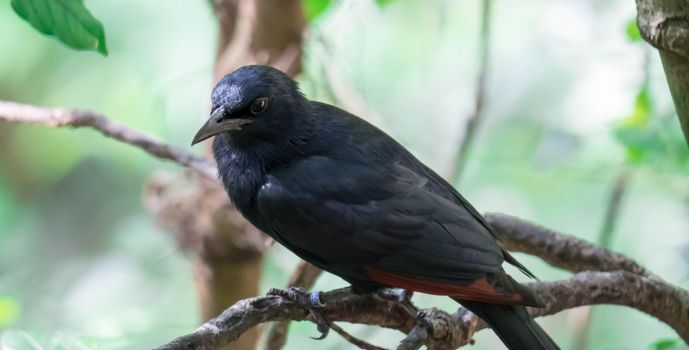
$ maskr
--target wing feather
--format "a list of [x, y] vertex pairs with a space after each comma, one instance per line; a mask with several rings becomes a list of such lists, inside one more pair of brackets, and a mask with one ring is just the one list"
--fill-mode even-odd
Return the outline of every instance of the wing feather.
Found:
[[[337, 269], [336, 273], [365, 274], [364, 265], [388, 272], [401, 271], [411, 276], [448, 283], [469, 284], [486, 274], [498, 271], [503, 261], [503, 255], [489, 231], [462, 206], [427, 189], [428, 179], [398, 164], [389, 173], [369, 172], [367, 166], [344, 165], [335, 160], [315, 157], [301, 162], [298, 169], [286, 169], [272, 173], [257, 195], [257, 205], [260, 214], [270, 219], [269, 234], [304, 258], [321, 262], [322, 267]], [[316, 170], [320, 174], [310, 179], [296, 178], [294, 174], [306, 174]], [[332, 182], [326, 180], [349, 177], [350, 181]]]

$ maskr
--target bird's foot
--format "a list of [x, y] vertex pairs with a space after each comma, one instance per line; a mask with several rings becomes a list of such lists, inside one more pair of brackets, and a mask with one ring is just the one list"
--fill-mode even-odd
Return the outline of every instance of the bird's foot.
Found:
[[313, 292], [309, 293], [302, 288], [296, 287], [290, 287], [285, 289], [272, 288], [268, 291], [267, 295], [273, 295], [280, 296], [297, 304], [307, 309], [316, 308], [321, 308], [325, 306], [320, 299], [320, 291]]
[[429, 319], [431, 315], [430, 314], [431, 310], [419, 310], [416, 314], [416, 320], [418, 324], [425, 328], [429, 335], [433, 335], [433, 330], [434, 328], [432, 323]]
[[374, 294], [382, 299], [386, 300], [399, 302], [403, 303], [410, 302], [413, 292], [405, 289], [397, 288], [383, 288], [375, 291]]
[[416, 317], [418, 310], [415, 305], [411, 302], [411, 298], [413, 295], [413, 291], [397, 288], [383, 288], [378, 290], [373, 293], [374, 298], [377, 298], [381, 300], [391, 301], [399, 303], [410, 316]]
[[279, 296], [292, 302], [302, 307], [308, 311], [313, 321], [317, 326], [318, 331], [321, 333], [319, 337], [310, 337], [313, 339], [318, 340], [322, 340], [328, 335], [330, 328], [330, 323], [322, 314], [319, 309], [322, 309], [325, 305], [321, 302], [320, 291], [308, 293], [303, 288], [293, 287], [283, 289], [271, 288], [267, 294], [272, 295]]

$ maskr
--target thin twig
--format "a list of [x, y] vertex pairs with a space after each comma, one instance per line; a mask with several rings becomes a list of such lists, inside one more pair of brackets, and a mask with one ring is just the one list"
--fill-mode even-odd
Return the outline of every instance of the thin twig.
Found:
[[482, 0], [481, 27], [479, 45], [479, 72], [476, 84], [476, 93], [474, 103], [474, 109], [472, 113], [468, 118], [464, 129], [465, 133], [452, 160], [448, 180], [452, 183], [457, 182], [463, 173], [467, 160], [470, 149], [473, 145], [479, 123], [483, 117], [483, 108], [485, 103], [486, 87], [486, 82], [489, 68], [490, 50], [491, 3], [492, 0]]
[[70, 127], [74, 128], [85, 127], [93, 128], [106, 136], [139, 148], [156, 157], [172, 161], [196, 171], [207, 178], [217, 181], [215, 167], [205, 158], [194, 155], [180, 148], [167, 144], [153, 136], [120, 124], [109, 119], [102, 114], [86, 110], [57, 108], [46, 108], [4, 101], [0, 101], [0, 120], [41, 125], [54, 128], [61, 127]]
[[602, 247], [609, 248], [614, 234], [621, 208], [622, 200], [625, 194], [629, 177], [629, 171], [626, 169], [622, 169], [616, 178], [608, 200], [605, 214], [598, 242]]
[[[564, 310], [586, 305], [609, 304], [628, 306], [654, 316], [674, 329], [682, 339], [689, 342], [689, 292], [668, 283], [650, 273], [629, 258], [600, 247], [593, 249], [591, 244], [506, 215], [486, 215], [508, 246], [519, 247], [521, 251], [534, 252], [546, 261], [573, 271], [581, 271], [581, 267], [589, 267], [592, 271], [579, 272], [568, 279], [551, 282], [535, 282], [528, 285], [543, 302], [544, 308], [530, 308], [529, 312], [535, 317], [554, 314]], [[195, 332], [177, 339], [159, 348], [163, 350], [182, 349], [215, 349], [237, 338], [248, 329], [262, 322], [285, 320], [306, 320], [309, 312], [289, 300], [274, 296], [247, 299], [237, 303], [215, 319], [205, 324]], [[418, 323], [416, 317], [412, 315], [399, 303], [367, 295], [356, 295], [345, 289], [321, 294], [325, 306], [322, 310], [323, 316], [331, 322], [348, 322], [375, 325], [399, 330], [408, 335]], [[427, 336], [424, 343], [430, 348], [456, 348], [471, 342], [473, 333], [486, 327], [485, 323], [481, 322], [471, 312], [461, 309], [454, 316], [437, 310], [426, 319], [433, 325], [433, 334]], [[563, 259], [571, 260], [565, 263]]]
[[288, 283], [288, 287], [291, 286], [300, 287], [308, 290], [311, 288], [322, 271], [321, 269], [305, 261], [300, 261], [299, 263], [293, 272]]
[[329, 325], [331, 328], [349, 342], [359, 348], [365, 350], [388, 350], [383, 348], [373, 345], [354, 336], [347, 332], [338, 325], [333, 323]]

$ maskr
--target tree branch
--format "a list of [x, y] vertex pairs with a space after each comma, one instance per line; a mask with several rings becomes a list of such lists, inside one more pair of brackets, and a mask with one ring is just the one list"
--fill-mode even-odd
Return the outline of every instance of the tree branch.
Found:
[[[158, 350], [189, 349], [208, 350], [216, 348], [236, 339], [246, 330], [256, 325], [267, 321], [306, 320], [309, 314], [307, 310], [287, 299], [277, 296], [268, 296], [251, 298], [239, 301], [216, 318], [204, 324], [193, 333], [176, 339]], [[379, 325], [391, 328], [411, 329], [414, 321], [408, 314], [401, 305], [395, 302], [375, 298], [371, 295], [353, 295], [348, 288], [344, 288], [328, 292], [321, 293], [321, 301], [327, 305], [323, 310], [323, 315], [332, 322], [339, 321]]]
[[207, 159], [192, 154], [180, 148], [167, 144], [153, 136], [115, 122], [99, 113], [86, 110], [57, 108], [47, 108], [4, 101], [0, 101], [0, 120], [41, 125], [53, 128], [62, 127], [70, 127], [74, 128], [87, 127], [94, 129], [106, 136], [139, 148], [155, 157], [172, 161], [189, 168], [212, 180], [217, 181], [215, 167]]
[[[604, 304], [622, 305], [634, 308], [656, 317], [673, 328], [685, 341], [689, 340], [689, 293], [651, 274], [629, 258], [572, 237], [558, 233], [507, 215], [491, 214], [485, 216], [500, 233], [506, 246], [539, 256], [547, 262], [572, 271], [593, 270], [580, 272], [565, 280], [550, 282], [536, 282], [529, 285], [546, 305], [543, 309], [530, 308], [529, 312], [535, 316], [549, 315], [568, 309], [585, 305]], [[462, 307], [453, 316], [436, 309], [426, 310], [422, 322], [408, 312], [402, 304], [368, 295], [354, 295], [347, 288], [324, 293], [321, 298], [325, 305], [323, 315], [332, 322], [340, 321], [374, 325], [398, 330], [408, 335], [398, 349], [418, 349], [423, 343], [430, 349], [453, 349], [470, 343], [474, 333], [487, 327], [484, 323]], [[158, 349], [164, 350], [183, 349], [214, 349], [237, 338], [242, 332], [255, 325], [267, 321], [308, 320], [308, 312], [291, 301], [275, 296], [267, 296], [247, 299], [237, 303], [215, 319], [210, 321], [193, 333], [176, 339]], [[421, 329], [422, 324], [431, 325], [428, 329]]]
[[490, 213], [484, 215], [485, 219], [495, 230], [499, 236], [503, 247], [508, 250], [537, 256], [552, 266], [575, 272], [588, 271], [614, 271], [621, 270], [639, 274], [646, 274], [647, 270], [634, 261], [623, 255], [598, 246], [570, 235], [562, 234], [533, 223], [504, 214]]

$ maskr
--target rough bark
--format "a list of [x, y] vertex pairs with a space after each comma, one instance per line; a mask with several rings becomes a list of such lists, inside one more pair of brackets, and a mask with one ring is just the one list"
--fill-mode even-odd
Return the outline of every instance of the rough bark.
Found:
[[[529, 308], [529, 312], [535, 317], [554, 314], [564, 310], [585, 305], [610, 304], [631, 307], [653, 316], [672, 327], [684, 341], [689, 342], [689, 293], [650, 273], [627, 257], [602, 248], [590, 250], [591, 244], [506, 215], [488, 214], [491, 224], [500, 227], [506, 246], [520, 247], [521, 251], [537, 255], [549, 262], [559, 262], [563, 259], [562, 250], [571, 250], [567, 257], [571, 262], [562, 266], [571, 271], [579, 271], [585, 266], [593, 270], [580, 272], [565, 280], [550, 282], [535, 282], [528, 284], [544, 303], [545, 308]], [[471, 343], [474, 332], [486, 328], [486, 324], [462, 307], [452, 315], [436, 309], [425, 310], [421, 317], [414, 316], [402, 303], [368, 295], [353, 295], [347, 288], [321, 294], [321, 300], [326, 304], [321, 313], [331, 322], [339, 321], [375, 325], [399, 330], [407, 335], [397, 349], [417, 349], [424, 344], [430, 349], [453, 349]], [[191, 334], [179, 338], [159, 348], [163, 350], [184, 349], [215, 349], [225, 343], [232, 341], [248, 328], [263, 322], [281, 320], [309, 320], [309, 312], [291, 301], [278, 296], [255, 297], [241, 301]], [[600, 268], [592, 265], [591, 261], [598, 261]]]
[[647, 271], [637, 263], [621, 254], [616, 253], [569, 235], [562, 234], [536, 224], [507, 215], [495, 213], [489, 213], [484, 216], [486, 220], [497, 232], [500, 237], [502, 246], [509, 251], [521, 252], [539, 257], [552, 266], [575, 272], [586, 271], [611, 271], [622, 270], [644, 275]]
[[683, 0], [637, 0], [637, 23], [642, 37], [649, 43], [658, 49], [663, 65], [670, 90], [685, 137], [689, 145], [689, 1]]

